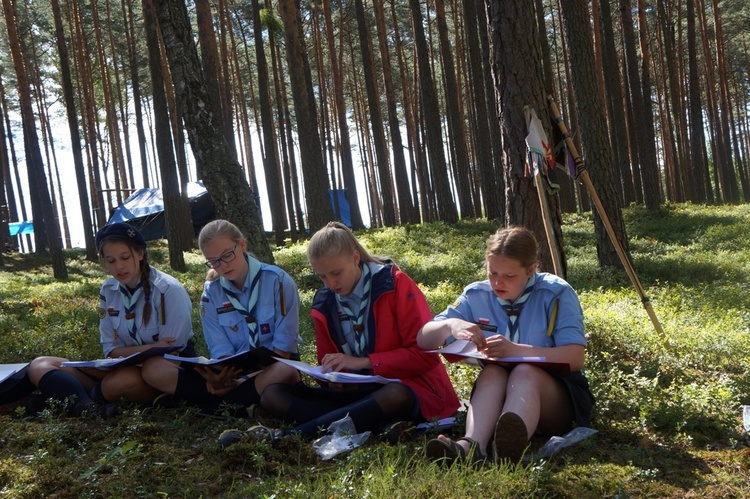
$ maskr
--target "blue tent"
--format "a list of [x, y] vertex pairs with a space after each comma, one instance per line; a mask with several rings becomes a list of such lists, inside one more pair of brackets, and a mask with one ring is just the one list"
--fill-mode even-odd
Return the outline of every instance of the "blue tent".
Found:
[[[108, 223], [127, 222], [140, 230], [146, 240], [158, 239], [166, 237], [166, 229], [164, 213], [164, 203], [161, 189], [155, 188], [141, 188], [135, 192], [123, 202], [123, 204], [115, 209]], [[215, 218], [215, 212], [213, 202], [201, 181], [188, 183], [187, 192], [190, 205], [194, 229], [196, 236], [204, 225]]]
[[[352, 227], [349, 201], [347, 199], [345, 190], [339, 189], [335, 191], [337, 197], [334, 197], [334, 191], [329, 188], [329, 196], [331, 201], [335, 219], [340, 221], [348, 227]], [[336, 210], [336, 200], [338, 200], [338, 213]]]
[[9, 232], [11, 237], [19, 235], [33, 234], [34, 230], [33, 221], [24, 221], [22, 222], [17, 222], [9, 223]]

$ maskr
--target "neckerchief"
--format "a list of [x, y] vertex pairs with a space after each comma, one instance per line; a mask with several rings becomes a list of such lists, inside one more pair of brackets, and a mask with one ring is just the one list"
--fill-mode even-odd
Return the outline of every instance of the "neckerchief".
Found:
[[138, 345], [142, 345], [142, 341], [140, 337], [137, 333], [137, 327], [135, 321], [135, 308], [143, 290], [140, 282], [139, 281], [131, 295], [131, 293], [125, 285], [120, 284], [119, 289], [122, 295], [126, 321], [129, 334]]
[[506, 329], [505, 337], [511, 341], [518, 342], [519, 331], [518, 328], [518, 320], [523, 306], [530, 296], [533, 290], [535, 282], [535, 274], [531, 274], [533, 275], [528, 279], [525, 287], [520, 296], [512, 303], [507, 300], [497, 297], [497, 300], [506, 312], [509, 318]]
[[233, 306], [240, 314], [244, 316], [248, 329], [250, 350], [257, 348], [258, 338], [257, 321], [255, 315], [255, 311], [260, 291], [258, 284], [260, 276], [260, 269], [261, 265], [259, 261], [246, 255], [244, 255], [249, 267], [248, 274], [251, 283], [249, 300], [246, 307], [241, 304], [235, 292], [232, 288], [232, 283], [225, 277], [220, 277], [220, 284], [226, 296]]
[[371, 273], [368, 265], [364, 262], [361, 266], [364, 280], [363, 285], [363, 294], [357, 315], [355, 315], [351, 309], [338, 293], [336, 297], [339, 306], [352, 322], [352, 327], [354, 331], [355, 345], [354, 352], [357, 357], [364, 357], [367, 353], [367, 336], [366, 317], [369, 306], [371, 283]]

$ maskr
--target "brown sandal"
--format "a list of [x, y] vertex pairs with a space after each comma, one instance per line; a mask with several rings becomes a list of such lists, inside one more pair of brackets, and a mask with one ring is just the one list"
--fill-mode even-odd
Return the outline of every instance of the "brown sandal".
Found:
[[[436, 438], [429, 441], [426, 446], [426, 455], [432, 461], [448, 465], [457, 460], [463, 461], [475, 465], [483, 466], [487, 461], [487, 457], [479, 452], [479, 444], [474, 440], [468, 437], [462, 437], [455, 441], [449, 438], [447, 442]], [[456, 443], [462, 440], [470, 443], [470, 449], [467, 453], [463, 446]]]

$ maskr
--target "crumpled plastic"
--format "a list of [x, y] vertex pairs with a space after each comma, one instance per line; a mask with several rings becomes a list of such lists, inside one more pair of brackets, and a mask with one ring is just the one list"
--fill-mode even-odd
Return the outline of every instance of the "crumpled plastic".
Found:
[[317, 454], [324, 460], [328, 460], [340, 453], [355, 449], [363, 444], [369, 437], [371, 433], [370, 431], [357, 434], [354, 424], [348, 413], [345, 417], [330, 424], [328, 428], [329, 435], [326, 435], [315, 440], [312, 445]]
[[538, 450], [537, 455], [540, 457], [550, 457], [560, 452], [562, 449], [577, 443], [598, 432], [597, 430], [585, 427], [577, 427], [563, 436], [553, 436]]

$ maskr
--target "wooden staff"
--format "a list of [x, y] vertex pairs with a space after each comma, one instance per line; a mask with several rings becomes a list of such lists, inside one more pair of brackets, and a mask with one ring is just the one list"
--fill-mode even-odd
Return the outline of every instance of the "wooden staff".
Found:
[[617, 238], [608, 216], [594, 187], [584, 164], [577, 151], [557, 106], [553, 96], [548, 95], [547, 99], [549, 103], [554, 119], [561, 131], [567, 146], [575, 161], [577, 176], [581, 178], [604, 224], [605, 228], [630, 279], [639, 296], [644, 307], [656, 330], [662, 337], [668, 346], [669, 342], [658, 319], [629, 259]]

